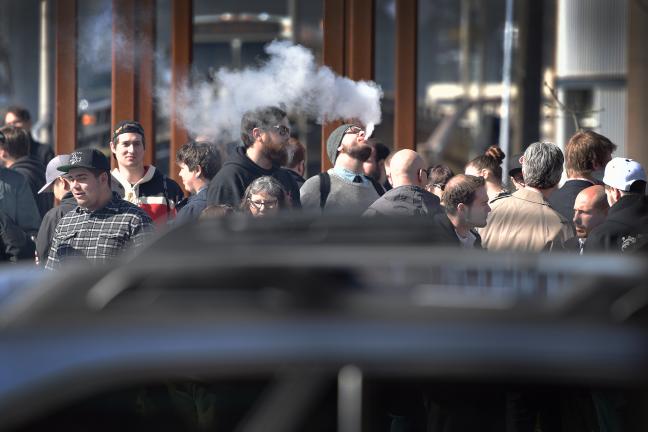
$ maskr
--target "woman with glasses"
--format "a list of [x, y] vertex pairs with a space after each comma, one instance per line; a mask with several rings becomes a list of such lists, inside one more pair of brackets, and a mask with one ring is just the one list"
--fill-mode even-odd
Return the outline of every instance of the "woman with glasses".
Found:
[[264, 176], [256, 179], [249, 185], [244, 194], [240, 209], [244, 213], [250, 214], [255, 217], [261, 217], [275, 214], [284, 209], [290, 208], [290, 204], [286, 197], [286, 193], [281, 183], [272, 177], [268, 176]]

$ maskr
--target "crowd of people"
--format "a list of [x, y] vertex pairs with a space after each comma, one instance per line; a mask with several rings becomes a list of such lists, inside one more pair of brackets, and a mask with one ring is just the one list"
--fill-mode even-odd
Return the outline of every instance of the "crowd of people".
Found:
[[[154, 166], [144, 164], [146, 134], [139, 122], [128, 120], [115, 125], [109, 146], [115, 167], [112, 171], [110, 159], [98, 149], [82, 148], [68, 155], [55, 155], [48, 146], [37, 142], [30, 134], [30, 114], [21, 107], [8, 107], [0, 134], [0, 227], [2, 261], [32, 260], [48, 269], [57, 269], [65, 262], [83, 260], [95, 263], [108, 263], [129, 249], [137, 249], [161, 226], [180, 226], [201, 219], [241, 213], [256, 217], [270, 217], [282, 211], [308, 212], [315, 215], [336, 213], [366, 217], [425, 217], [443, 233], [445, 243], [459, 247], [530, 252], [565, 251], [582, 254], [604, 251], [630, 253], [648, 250], [648, 204], [645, 169], [635, 160], [612, 156], [617, 148], [609, 139], [593, 131], [579, 131], [564, 145], [565, 152], [550, 142], [530, 143], [523, 154], [514, 157], [508, 175], [511, 190], [504, 182], [502, 166], [505, 154], [495, 145], [467, 163], [463, 173], [455, 174], [447, 165], [428, 166], [423, 156], [412, 150], [390, 151], [387, 146], [368, 137], [362, 125], [350, 123], [338, 126], [326, 139], [326, 152], [333, 168], [305, 179], [305, 146], [292, 136], [288, 116], [281, 108], [271, 106], [248, 111], [241, 118], [241, 142], [225, 161], [221, 149], [207, 140], [191, 140], [180, 148], [175, 155], [184, 189]], [[567, 179], [560, 188], [564, 165]]]

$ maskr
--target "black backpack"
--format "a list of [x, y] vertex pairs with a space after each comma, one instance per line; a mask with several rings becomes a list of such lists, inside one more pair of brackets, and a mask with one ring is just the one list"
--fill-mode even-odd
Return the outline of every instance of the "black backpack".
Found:
[[[328, 172], [319, 173], [320, 189], [320, 208], [324, 209], [327, 199], [331, 189], [331, 183], [330, 176]], [[384, 188], [375, 180], [371, 177], [365, 176], [371, 182], [379, 196], [382, 196], [385, 192]]]

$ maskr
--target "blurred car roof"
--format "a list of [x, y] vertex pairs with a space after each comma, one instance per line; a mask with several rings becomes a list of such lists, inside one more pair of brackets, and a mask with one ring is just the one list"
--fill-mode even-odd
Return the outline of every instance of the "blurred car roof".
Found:
[[[97, 386], [186, 372], [207, 374], [314, 367], [332, 371], [351, 363], [364, 370], [400, 375], [515, 378], [625, 384], [646, 382], [648, 351], [646, 269], [641, 258], [598, 255], [588, 257], [560, 254], [503, 254], [439, 246], [439, 233], [424, 219], [314, 218], [292, 214], [284, 218], [257, 220], [237, 217], [204, 221], [169, 231], [138, 255], [111, 267], [78, 267], [28, 280], [25, 289], [13, 290], [10, 301], [0, 302], [0, 409], [19, 419], [62, 399], [61, 386], [66, 387], [65, 397], [71, 398]], [[55, 393], [34, 403], [35, 395]]]

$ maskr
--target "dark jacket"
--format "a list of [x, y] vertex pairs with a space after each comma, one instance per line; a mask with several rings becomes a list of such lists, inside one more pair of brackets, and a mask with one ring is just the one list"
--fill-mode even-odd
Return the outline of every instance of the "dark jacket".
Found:
[[377, 215], [388, 216], [431, 216], [442, 211], [439, 198], [433, 194], [420, 187], [411, 185], [397, 187], [390, 190], [379, 198], [364, 212], [363, 216], [373, 216]]
[[297, 184], [298, 188], [302, 188], [301, 187], [305, 182], [306, 181], [303, 176], [300, 175], [296, 172], [290, 169], [287, 169], [289, 173], [293, 178]]
[[68, 192], [63, 197], [59, 205], [49, 210], [43, 218], [36, 240], [36, 250], [40, 265], [45, 266], [50, 248], [55, 229], [59, 221], [65, 214], [74, 209], [78, 205], [72, 193]]
[[301, 208], [299, 188], [288, 170], [278, 167], [273, 167], [270, 169], [265, 169], [255, 164], [245, 153], [245, 149], [241, 145], [211, 181], [207, 193], [207, 204], [212, 205], [227, 204], [238, 209], [246, 189], [252, 181], [263, 176], [272, 176], [282, 184], [289, 195], [292, 201], [293, 208]]
[[648, 251], [648, 197], [638, 194], [624, 195], [609, 209], [606, 221], [591, 231], [585, 244], [585, 253], [602, 250], [623, 252]]
[[179, 225], [198, 220], [202, 212], [207, 205], [207, 188], [203, 188], [199, 192], [184, 199], [178, 205], [178, 212], [174, 224]]
[[564, 243], [561, 250], [565, 252], [570, 253], [580, 254], [581, 246], [580, 242], [578, 237], [573, 237], [564, 242]]
[[41, 218], [37, 207], [26, 178], [21, 174], [13, 170], [5, 168], [0, 168], [0, 210], [4, 212], [24, 231], [28, 234], [36, 234], [40, 226]]
[[[434, 215], [434, 220], [439, 232], [441, 243], [451, 245], [458, 246], [456, 247], [462, 246], [452, 223], [444, 211]], [[479, 234], [473, 229], [469, 230], [476, 238], [474, 245], [474, 249], [482, 249], [481, 238]]]
[[38, 208], [41, 218], [52, 208], [53, 202], [53, 193], [47, 193], [39, 194], [38, 191], [45, 185], [46, 181], [45, 173], [46, 168], [41, 161], [30, 156], [18, 158], [10, 168], [22, 174], [28, 181], [33, 196]]
[[585, 180], [575, 180], [567, 180], [562, 187], [552, 193], [547, 200], [553, 209], [565, 217], [568, 221], [573, 222], [573, 209], [576, 197], [583, 190], [595, 184]]
[[6, 261], [15, 262], [21, 259], [34, 259], [34, 244], [26, 233], [17, 225], [13, 221], [5, 212], [0, 211], [0, 261]]
[[30, 150], [30, 156], [40, 161], [46, 166], [49, 162], [55, 155], [50, 145], [41, 143], [37, 141], [32, 138]]

